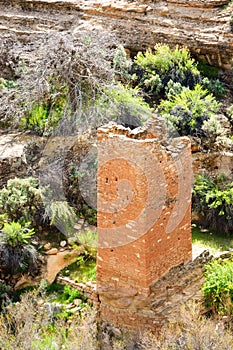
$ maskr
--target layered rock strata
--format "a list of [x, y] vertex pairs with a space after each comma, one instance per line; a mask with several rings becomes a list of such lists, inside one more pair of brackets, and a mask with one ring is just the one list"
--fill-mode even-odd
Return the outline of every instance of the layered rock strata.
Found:
[[196, 0], [187, 1], [183, 0], [135, 1], [92, 1], [62, 0], [58, 1], [52, 0], [9, 0], [0, 2], [0, 30], [1, 36], [14, 34], [20, 37], [34, 36], [45, 32], [58, 31], [67, 31], [74, 34], [83, 30], [98, 30], [102, 32], [110, 32], [118, 37], [125, 47], [134, 52], [151, 47], [160, 42], [172, 45], [177, 44], [187, 46], [193, 54], [213, 65], [229, 69], [231, 65], [233, 54], [232, 7], [228, 0], [210, 0], [206, 1]]

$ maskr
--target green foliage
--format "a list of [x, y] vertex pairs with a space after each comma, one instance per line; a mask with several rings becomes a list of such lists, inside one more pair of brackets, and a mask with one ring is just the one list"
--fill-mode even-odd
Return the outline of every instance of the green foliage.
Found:
[[220, 175], [216, 178], [212, 179], [206, 175], [198, 175], [196, 178], [193, 190], [193, 200], [194, 208], [200, 213], [205, 216], [206, 224], [209, 225], [218, 231], [222, 231], [226, 233], [232, 232], [233, 226], [233, 182], [229, 181], [224, 175]]
[[148, 93], [154, 97], [152, 98], [157, 98], [161, 93], [163, 94], [168, 82], [171, 80], [176, 83], [193, 88], [200, 80], [200, 75], [198, 70], [194, 61], [190, 56], [190, 54], [187, 48], [181, 48], [177, 46], [172, 50], [168, 45], [156, 44], [154, 52], [150, 49], [145, 52], [146, 53], [139, 52], [135, 60], [135, 64], [133, 70], [135, 73], [134, 78], [137, 82], [139, 86], [143, 88]]
[[15, 82], [11, 80], [7, 80], [3, 78], [0, 78], [0, 90], [9, 90], [15, 87]]
[[55, 201], [51, 203], [51, 205], [46, 207], [46, 215], [50, 217], [50, 224], [56, 226], [60, 231], [64, 233], [71, 234], [74, 232], [74, 228], [76, 217], [76, 215], [73, 208], [65, 201]]
[[40, 215], [43, 209], [41, 195], [41, 191], [38, 187], [38, 183], [36, 179], [32, 177], [22, 179], [16, 178], [8, 180], [6, 187], [0, 190], [0, 213], [6, 213], [10, 221], [31, 222], [34, 227], [40, 221]]
[[232, 260], [225, 260], [219, 259], [213, 261], [206, 265], [205, 276], [206, 280], [202, 288], [207, 305], [212, 307], [212, 310], [222, 315], [231, 315], [233, 311], [233, 264]]
[[46, 295], [52, 298], [54, 302], [58, 302], [63, 304], [67, 304], [72, 303], [74, 299], [78, 298], [82, 300], [83, 303], [85, 303], [87, 299], [81, 294], [79, 290], [68, 285], [66, 285], [54, 282], [54, 283], [50, 285], [46, 285], [45, 288]]
[[97, 225], [97, 209], [89, 207], [87, 204], [83, 204], [81, 209], [79, 213], [81, 217], [87, 220], [88, 224], [95, 226]]
[[98, 102], [100, 115], [104, 116], [105, 114], [106, 121], [114, 121], [120, 124], [127, 126], [137, 127], [143, 124], [151, 115], [152, 111], [147, 103], [143, 99], [140, 95], [140, 90], [137, 88], [133, 89], [128, 86], [125, 86], [119, 83], [118, 85], [107, 87], [109, 88], [104, 89], [104, 94], [101, 95]]
[[124, 46], [119, 46], [116, 50], [113, 60], [113, 67], [116, 73], [119, 77], [121, 81], [129, 81], [131, 77], [130, 73], [131, 65], [132, 67], [132, 63], [131, 61], [127, 59], [126, 53], [123, 47]]
[[208, 119], [219, 111], [220, 105], [215, 99], [212, 94], [209, 94], [208, 91], [203, 89], [201, 85], [197, 84], [192, 91], [187, 87], [182, 87], [180, 94], [172, 94], [169, 89], [170, 98], [166, 100], [161, 101], [159, 108], [160, 113], [166, 117], [182, 135], [201, 133], [204, 120]]
[[176, 82], [171, 81], [173, 80], [169, 80], [166, 87], [165, 86], [165, 90], [166, 98], [168, 99], [172, 98], [172, 97], [181, 93], [183, 88], [181, 84], [182, 83]]
[[54, 129], [58, 124], [59, 121], [62, 117], [64, 113], [67, 106], [67, 100], [66, 95], [67, 89], [53, 86], [51, 90], [49, 95], [44, 97], [44, 100], [40, 101], [36, 101], [32, 104], [31, 109], [26, 112], [24, 117], [21, 118], [20, 122], [20, 126], [22, 129], [31, 130], [40, 135], [47, 136], [51, 134]]
[[97, 231], [87, 230], [88, 231], [78, 232], [78, 233], [77, 237], [80, 244], [84, 245], [86, 247], [97, 247], [98, 236]]
[[47, 108], [43, 106], [43, 104], [38, 103], [33, 106], [30, 112], [28, 112], [26, 116], [22, 119], [21, 117], [20, 126], [22, 129], [32, 130], [39, 134], [43, 134], [48, 117], [49, 112], [48, 112]]
[[78, 289], [72, 288], [71, 286], [67, 285], [65, 285], [63, 291], [63, 293], [59, 295], [58, 296], [56, 300], [60, 302], [65, 304], [70, 303], [72, 303], [74, 300], [75, 299], [79, 298], [83, 300], [84, 303], [86, 300], [86, 298], [80, 293]]
[[178, 68], [181, 72], [189, 70], [193, 71], [193, 73], [198, 74], [198, 71], [195, 64], [193, 59], [190, 58], [190, 54], [187, 48], [179, 48], [179, 46], [172, 50], [168, 45], [162, 44], [156, 44], [154, 53], [150, 48], [145, 53], [139, 52], [136, 58], [136, 63], [143, 68], [151, 72], [154, 69], [161, 72], [162, 75], [165, 75], [169, 71], [174, 68], [174, 66]]
[[204, 89], [206, 89], [211, 93], [217, 97], [219, 97], [226, 93], [226, 90], [223, 85], [219, 79], [213, 79], [205, 77], [206, 78], [203, 78], [201, 83]]
[[[219, 176], [214, 180], [210, 179], [207, 175], [198, 175], [195, 182], [194, 189], [194, 195], [199, 195], [201, 200], [207, 204], [209, 208], [215, 208], [213, 209], [221, 208], [219, 211], [219, 215], [228, 215], [229, 206], [233, 206], [233, 182], [227, 183], [225, 177]], [[225, 217], [230, 219], [230, 216]]]
[[213, 66], [208, 65], [207, 62], [203, 61], [199, 61], [197, 64], [197, 67], [200, 72], [203, 76], [211, 79], [215, 78], [216, 80], [218, 77], [218, 68]]
[[25, 226], [23, 226], [18, 222], [11, 222], [9, 223], [5, 223], [3, 229], [2, 227], [2, 231], [4, 235], [4, 239], [6, 243], [13, 247], [15, 247], [21, 244], [29, 244], [29, 240], [34, 233], [35, 235], [35, 233], [34, 229], [29, 229], [30, 223], [25, 224]]
[[8, 274], [14, 275], [20, 273], [28, 271], [32, 271], [36, 268], [37, 264], [37, 253], [35, 248], [31, 245], [30, 240], [31, 236], [34, 234], [34, 230], [29, 228], [29, 222], [23, 226], [17, 222], [12, 222], [5, 224], [0, 233], [0, 255], [1, 271], [7, 275]]
[[85, 283], [89, 281], [95, 281], [96, 279], [96, 249], [86, 249], [83, 254], [79, 255], [74, 263], [65, 268], [61, 272], [63, 276], [69, 276], [71, 279], [81, 283]]

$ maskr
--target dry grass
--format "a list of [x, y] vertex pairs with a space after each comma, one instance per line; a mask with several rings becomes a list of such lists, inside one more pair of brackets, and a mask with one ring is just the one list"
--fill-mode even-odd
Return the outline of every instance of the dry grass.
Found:
[[64, 318], [58, 317], [48, 303], [45, 305], [43, 300], [38, 294], [38, 292], [29, 292], [22, 295], [22, 301], [17, 303], [8, 305], [4, 310], [0, 316], [0, 350], [7, 350], [13, 349], [22, 350], [56, 350], [60, 349], [71, 350], [91, 350], [97, 348], [96, 337], [95, 312], [90, 307], [76, 315], [73, 319], [67, 322]]
[[216, 319], [209, 319], [201, 314], [200, 304], [192, 303], [182, 309], [181, 312], [180, 322], [175, 324], [171, 324], [162, 330], [162, 332], [159, 338], [157, 338], [151, 334], [144, 334], [140, 342], [142, 350], [208, 350], [233, 350], [233, 336], [231, 332], [224, 327], [223, 321]]
[[233, 336], [231, 332], [224, 327], [224, 323], [219, 319], [208, 319], [201, 314], [200, 305], [193, 303], [183, 308], [181, 312], [179, 323], [174, 323], [164, 327], [159, 337], [149, 333], [142, 334], [139, 339], [133, 341], [132, 337], [129, 335], [122, 339], [118, 337], [109, 342], [105, 342], [105, 345], [98, 344], [97, 337], [96, 315], [94, 310], [90, 308], [85, 309], [81, 314], [77, 314], [71, 320], [67, 321], [63, 318], [55, 317], [54, 310], [52, 312], [46, 305], [38, 292], [31, 292], [23, 294], [21, 303], [9, 304], [0, 315], [0, 350], [7, 350], [13, 349], [22, 350], [92, 350], [97, 349], [120, 350], [218, 350], [229, 350], [233, 349]]

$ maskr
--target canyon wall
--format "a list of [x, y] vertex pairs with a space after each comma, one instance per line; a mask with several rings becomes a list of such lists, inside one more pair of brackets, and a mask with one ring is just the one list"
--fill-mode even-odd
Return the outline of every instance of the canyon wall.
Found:
[[177, 44], [187, 46], [193, 54], [213, 65], [228, 69], [230, 68], [233, 56], [232, 5], [228, 0], [210, 0], [206, 1], [196, 0], [182, 0], [134, 1], [106, 0], [102, 1], [52, 0], [0, 0], [0, 36], [16, 35], [23, 40], [30, 40], [31, 36], [35, 38], [42, 33], [56, 31], [66, 31], [73, 34], [84, 30], [99, 31], [103, 33], [107, 32], [116, 36], [124, 46], [132, 52], [136, 52], [153, 46], [157, 43], [167, 43], [173, 46]]

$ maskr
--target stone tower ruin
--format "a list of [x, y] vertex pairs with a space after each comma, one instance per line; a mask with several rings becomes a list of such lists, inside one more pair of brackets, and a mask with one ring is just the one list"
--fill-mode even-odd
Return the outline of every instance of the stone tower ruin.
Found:
[[191, 170], [191, 152], [189, 139], [185, 137], [168, 137], [162, 118], [153, 118], [145, 127], [132, 130], [124, 127], [111, 124], [101, 127], [98, 131], [98, 229], [99, 241], [97, 267], [97, 285], [100, 301], [100, 310], [101, 320], [125, 327], [143, 327], [149, 323], [155, 323], [152, 310], [148, 306], [152, 285], [174, 267], [191, 260], [192, 253], [190, 216], [192, 171]]

